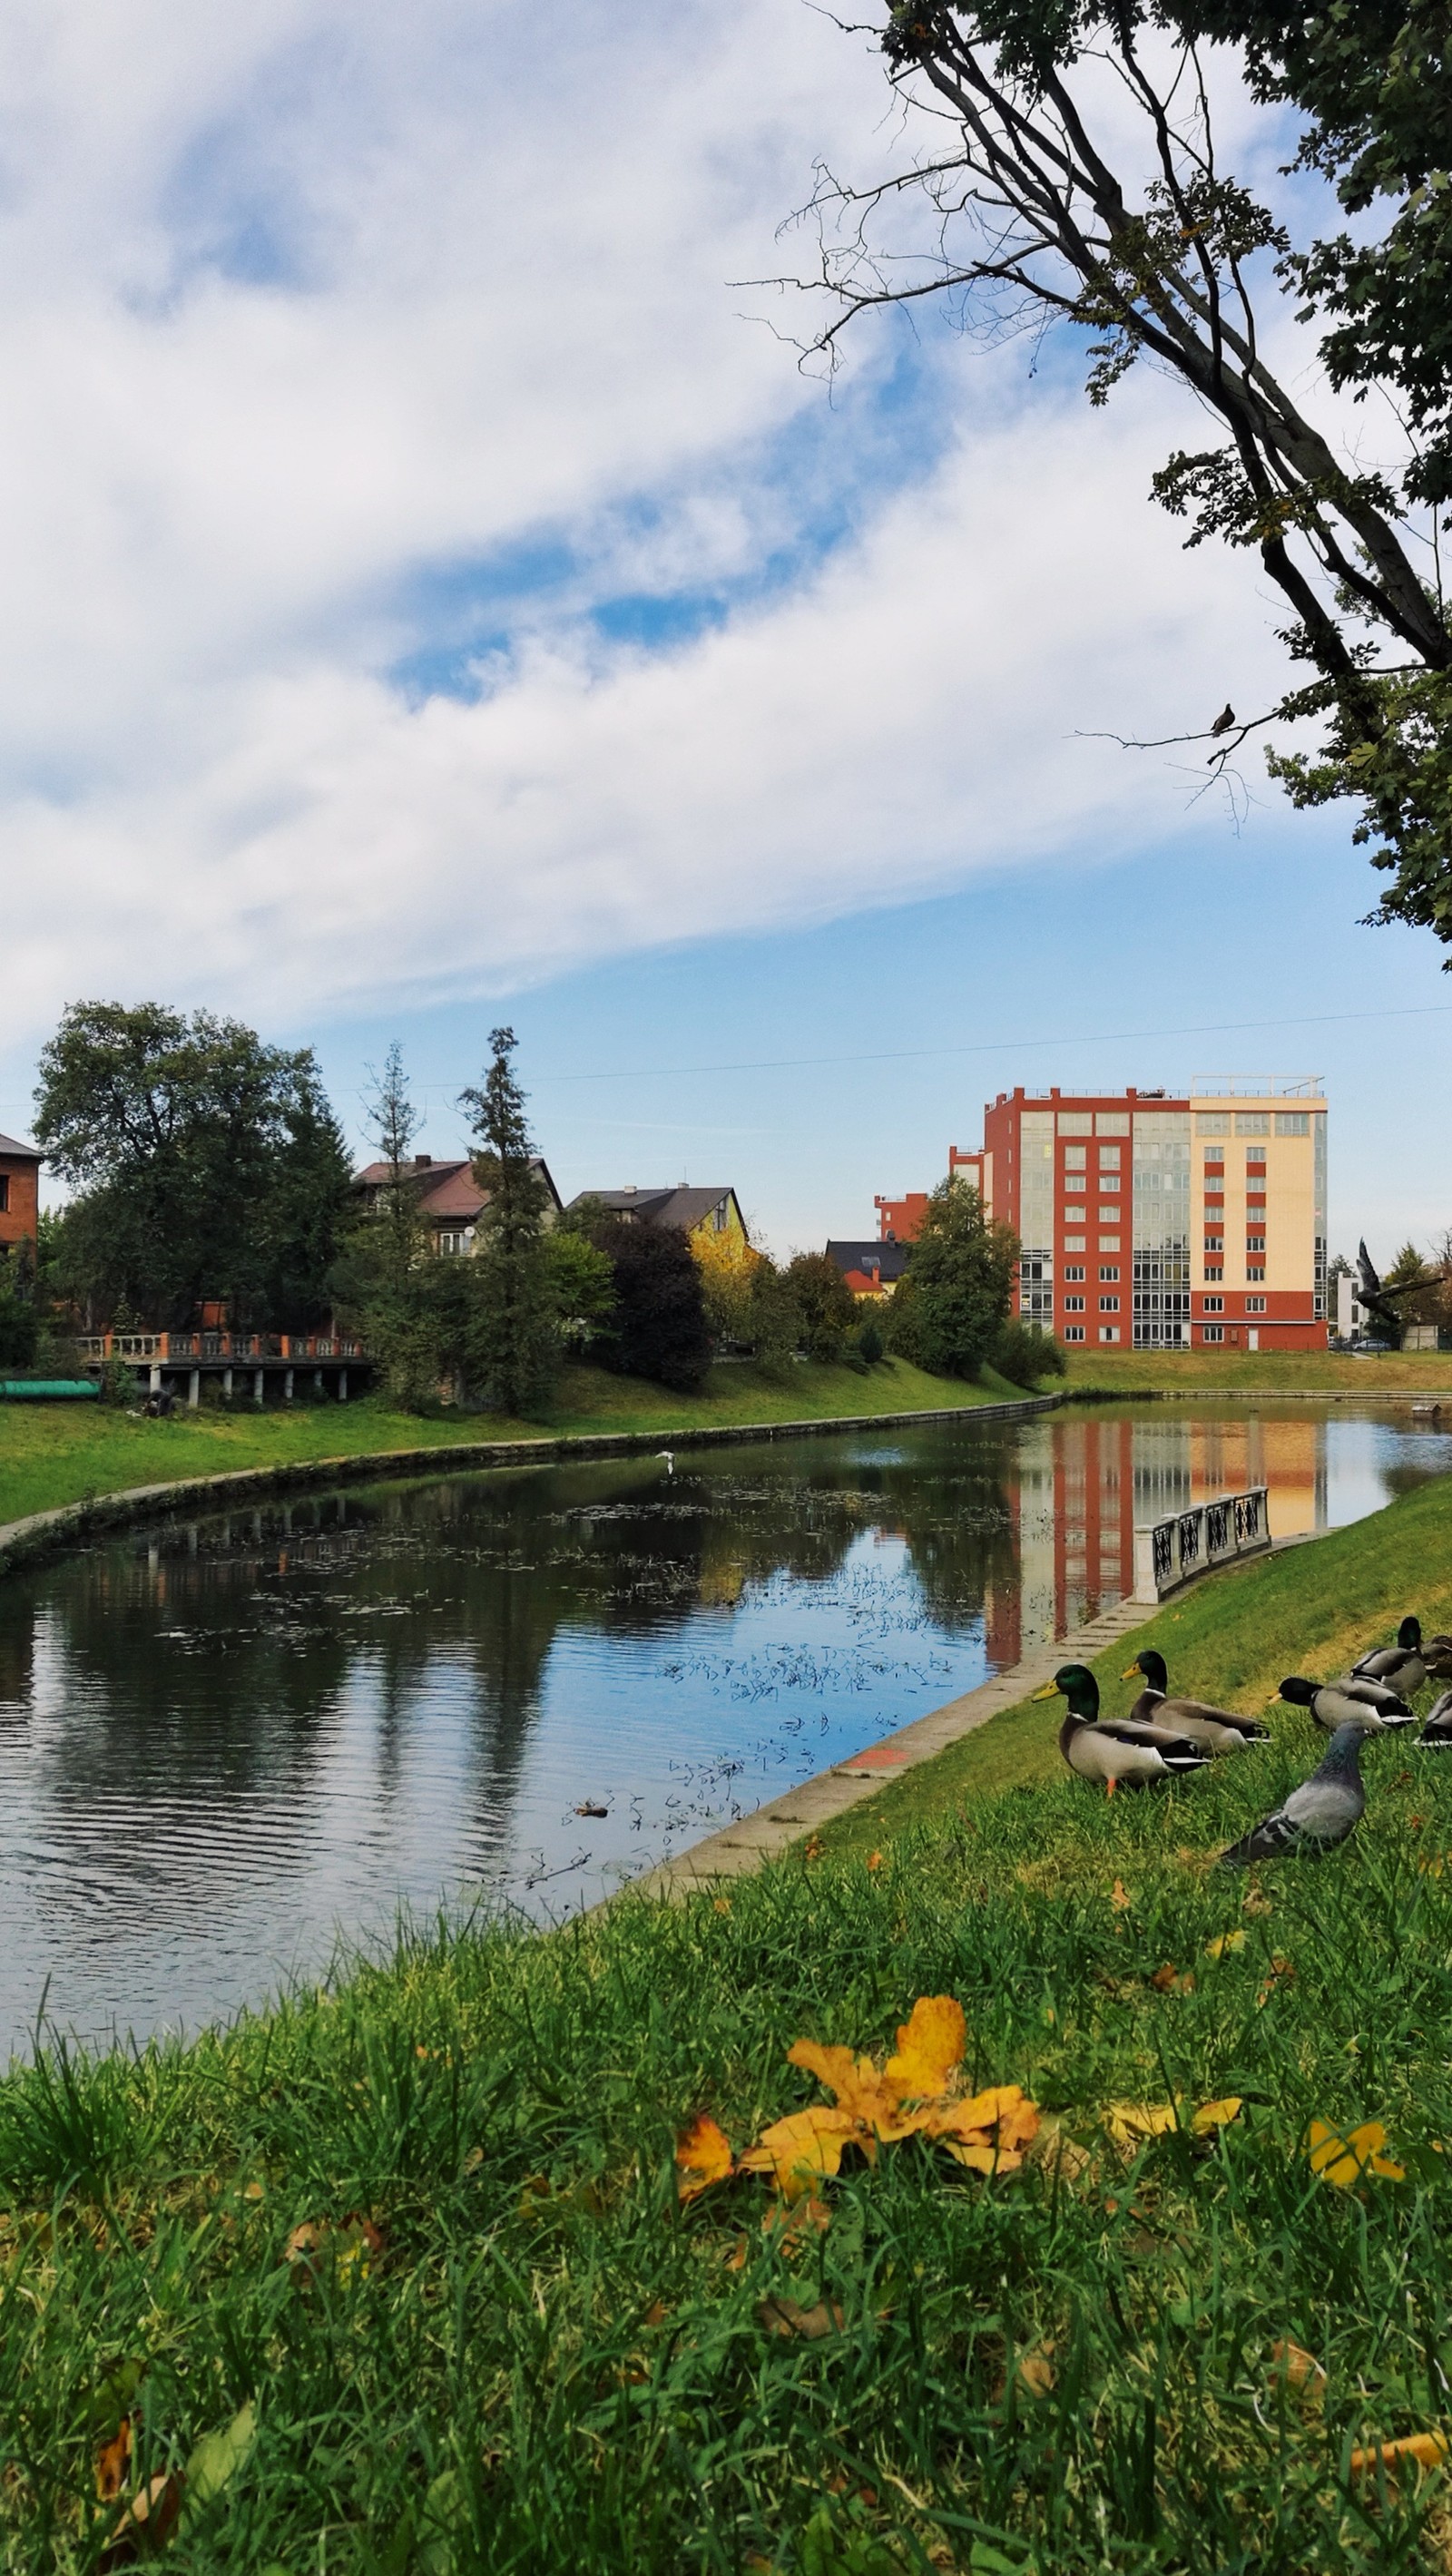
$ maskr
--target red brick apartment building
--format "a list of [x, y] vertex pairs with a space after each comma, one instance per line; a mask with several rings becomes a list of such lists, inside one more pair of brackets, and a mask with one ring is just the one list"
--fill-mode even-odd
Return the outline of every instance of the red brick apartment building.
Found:
[[38, 1223], [38, 1188], [41, 1157], [35, 1149], [0, 1133], [0, 1252], [7, 1251], [27, 1240], [34, 1244]]
[[950, 1149], [950, 1169], [978, 1186], [989, 1214], [1013, 1225], [1021, 1243], [1020, 1310], [1069, 1343], [1147, 1347], [1325, 1348], [1326, 1344], [1327, 1111], [1318, 1080], [1194, 1085], [1186, 1096], [1131, 1090], [1109, 1096], [1015, 1090], [985, 1107], [983, 1147], [971, 1152]]

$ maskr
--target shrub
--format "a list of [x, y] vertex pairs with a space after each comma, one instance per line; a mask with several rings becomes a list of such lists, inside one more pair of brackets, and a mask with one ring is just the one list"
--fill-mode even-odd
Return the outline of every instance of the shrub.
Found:
[[841, 1363], [857, 1324], [857, 1303], [841, 1272], [827, 1254], [798, 1253], [787, 1265], [784, 1278], [798, 1310], [800, 1342], [812, 1359], [828, 1364]]
[[875, 1319], [870, 1317], [864, 1323], [858, 1336], [858, 1348], [861, 1358], [870, 1365], [880, 1362], [884, 1356], [886, 1347], [883, 1335]]
[[611, 1260], [615, 1298], [613, 1317], [599, 1344], [600, 1359], [620, 1373], [649, 1379], [680, 1392], [697, 1392], [704, 1383], [711, 1361], [711, 1345], [700, 1275], [685, 1234], [676, 1228], [610, 1221], [599, 1230], [595, 1241]]
[[1002, 1328], [989, 1354], [993, 1367], [1012, 1384], [1028, 1387], [1050, 1376], [1059, 1377], [1065, 1375], [1066, 1361], [1062, 1347], [1052, 1334], [1043, 1332], [1037, 1325], [1018, 1318], [1010, 1318]]

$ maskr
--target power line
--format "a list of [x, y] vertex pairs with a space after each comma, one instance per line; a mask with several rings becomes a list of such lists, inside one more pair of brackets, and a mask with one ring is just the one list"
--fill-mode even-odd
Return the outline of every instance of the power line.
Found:
[[[1334, 1027], [1406, 1017], [1452, 1015], [1452, 1004], [1347, 1013], [1292, 1015], [1234, 1023], [1186, 1024], [1157, 1029], [1138, 1028], [1113, 1032], [1058, 1031], [1046, 1037], [1008, 1038], [962, 1045], [887, 1051], [855, 1050], [848, 1054], [789, 1058], [733, 1060], [710, 1064], [549, 1074], [530, 1071], [529, 1086], [686, 1078], [696, 1076], [822, 1068], [991, 1055], [1098, 1044], [1147, 1043], [1164, 1039], [1249, 1033], [1295, 1028]], [[461, 1087], [439, 1080], [417, 1084], [421, 1091], [447, 1091]]]

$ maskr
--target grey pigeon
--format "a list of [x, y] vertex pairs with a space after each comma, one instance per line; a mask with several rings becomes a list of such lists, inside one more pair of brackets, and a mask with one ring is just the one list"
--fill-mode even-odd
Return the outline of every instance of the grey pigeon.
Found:
[[1452, 1750], [1452, 1689], [1448, 1689], [1440, 1695], [1429, 1712], [1413, 1749]]
[[1327, 1852], [1346, 1840], [1353, 1833], [1365, 1810], [1365, 1792], [1360, 1773], [1359, 1756], [1365, 1730], [1355, 1724], [1338, 1728], [1318, 1769], [1287, 1797], [1283, 1805], [1222, 1854], [1219, 1866], [1242, 1866], [1291, 1854]]
[[1355, 1725], [1369, 1732], [1393, 1730], [1415, 1725], [1414, 1713], [1392, 1688], [1375, 1681], [1349, 1677], [1344, 1681], [1321, 1686], [1303, 1677], [1290, 1677], [1282, 1681], [1277, 1695], [1282, 1701], [1307, 1708], [1317, 1725], [1329, 1734], [1344, 1726]]
[[1212, 738], [1218, 738], [1233, 728], [1236, 720], [1233, 708], [1227, 701], [1226, 706], [1215, 719], [1209, 729]]

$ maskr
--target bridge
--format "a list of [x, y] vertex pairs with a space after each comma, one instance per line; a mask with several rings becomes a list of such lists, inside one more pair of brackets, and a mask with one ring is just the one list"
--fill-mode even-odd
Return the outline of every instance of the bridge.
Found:
[[253, 1334], [218, 1330], [195, 1330], [183, 1332], [120, 1331], [79, 1337], [78, 1347], [83, 1367], [98, 1370], [111, 1360], [121, 1361], [152, 1393], [178, 1392], [184, 1379], [188, 1406], [198, 1407], [203, 1376], [220, 1377], [227, 1397], [250, 1378], [253, 1402], [262, 1405], [270, 1382], [286, 1402], [294, 1400], [298, 1371], [311, 1371], [314, 1390], [321, 1393], [330, 1387], [339, 1402], [348, 1399], [350, 1366], [355, 1376], [369, 1365], [369, 1353], [361, 1341], [330, 1334]]

